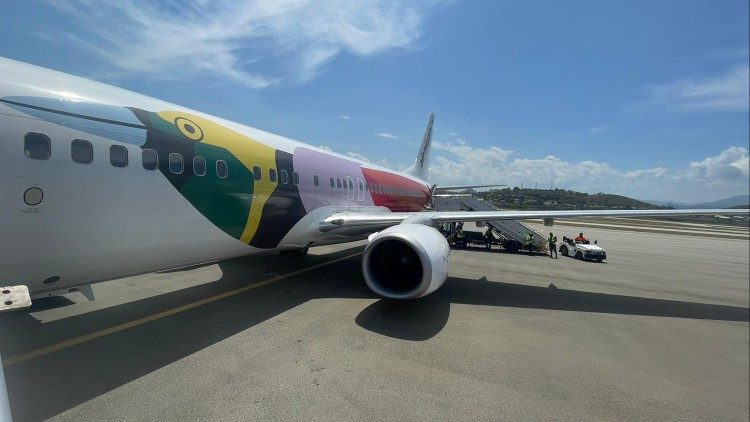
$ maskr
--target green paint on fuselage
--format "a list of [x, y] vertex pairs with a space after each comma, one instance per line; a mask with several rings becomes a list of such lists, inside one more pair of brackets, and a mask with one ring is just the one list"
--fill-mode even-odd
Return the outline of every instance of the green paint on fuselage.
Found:
[[[213, 224], [229, 235], [239, 240], [246, 226], [253, 197], [254, 180], [250, 171], [232, 154], [226, 149], [186, 138], [177, 129], [174, 124], [163, 119], [155, 113], [137, 109], [131, 109], [134, 113], [147, 127], [147, 140], [143, 147], [156, 150], [159, 157], [159, 170], [197, 210]], [[184, 160], [184, 171], [180, 174], [174, 174], [169, 169], [168, 157], [170, 153], [180, 153]], [[206, 164], [206, 173], [202, 176], [195, 175], [193, 161], [195, 156], [204, 157]], [[216, 160], [224, 160], [228, 166], [228, 178], [217, 177]]]
[[[195, 155], [203, 157], [206, 161], [206, 176], [193, 175], [188, 182], [179, 190], [192, 205], [215, 225], [232, 237], [239, 239], [244, 231], [252, 201], [253, 187], [253, 179], [251, 173], [234, 156], [224, 149], [196, 142], [194, 147]], [[216, 160], [223, 160], [228, 163], [229, 177], [223, 179], [216, 176]]]

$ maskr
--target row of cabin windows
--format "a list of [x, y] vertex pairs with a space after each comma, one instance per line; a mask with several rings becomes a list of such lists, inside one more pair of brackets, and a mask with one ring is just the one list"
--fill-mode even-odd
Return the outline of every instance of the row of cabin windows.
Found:
[[[369, 184], [365, 182], [358, 181], [359, 191], [371, 191], [374, 193], [396, 195], [414, 197], [419, 197], [423, 194], [420, 190], [402, 188], [377, 184]], [[346, 189], [353, 190], [354, 186], [351, 180], [344, 180], [336, 178], [329, 178], [330, 188], [335, 189]]]
[[[24, 140], [24, 151], [27, 158], [45, 160], [51, 158], [51, 141], [46, 135], [38, 133], [27, 133]], [[93, 162], [93, 146], [88, 140], [76, 139], [71, 142], [71, 157], [74, 163], [89, 164]], [[128, 149], [120, 145], [111, 145], [109, 151], [109, 161], [112, 166], [122, 168], [129, 164]], [[159, 164], [158, 155], [155, 150], [142, 149], [142, 167], [147, 170], [156, 170]], [[181, 174], [184, 170], [183, 156], [178, 153], [170, 153], [168, 159], [169, 168], [172, 173]], [[193, 159], [193, 172], [200, 177], [206, 175], [207, 170], [206, 160], [202, 157], [196, 155]], [[228, 178], [228, 164], [223, 160], [216, 160], [216, 173], [219, 178]]]
[[[28, 158], [45, 160], [51, 157], [51, 141], [46, 135], [38, 133], [28, 133], [25, 137], [25, 154]], [[371, 191], [375, 193], [417, 197], [422, 196], [420, 191], [358, 181], [360, 191]], [[93, 162], [93, 146], [88, 140], [76, 139], [71, 142], [71, 157], [74, 162], [82, 164], [88, 164]], [[110, 163], [115, 167], [126, 167], [128, 163], [128, 150], [122, 145], [111, 145], [110, 150]], [[159, 162], [157, 152], [149, 149], [142, 149], [142, 167], [147, 170], [157, 170]], [[178, 153], [170, 153], [168, 157], [169, 170], [176, 175], [184, 172], [184, 163], [183, 156]], [[206, 176], [207, 168], [206, 160], [202, 157], [196, 155], [193, 159], [193, 171], [196, 176]], [[331, 188], [354, 190], [354, 186], [351, 180], [334, 179], [332, 176], [329, 180]], [[228, 164], [223, 160], [216, 160], [216, 173], [219, 178], [228, 178]], [[258, 166], [254, 166], [252, 170], [254, 179], [259, 182], [262, 178], [262, 169]], [[282, 184], [288, 184], [289, 180], [288, 170], [283, 169], [279, 172]], [[272, 168], [269, 171], [269, 179], [272, 183], [277, 181], [277, 170]], [[292, 184], [299, 185], [299, 176], [298, 172], [292, 172]], [[315, 186], [319, 186], [319, 175], [313, 175], [313, 182]]]
[[[278, 172], [273, 168], [268, 169], [269, 182], [276, 182], [280, 179], [281, 183], [285, 184], [289, 184], [289, 172], [285, 169], [283, 169]], [[254, 180], [258, 181], [262, 180], [262, 176], [263, 172], [260, 166], [254, 166], [252, 170]], [[300, 176], [296, 171], [292, 171], [292, 182], [294, 185], [298, 185], [300, 181]], [[314, 174], [314, 182], [315, 186], [318, 186], [318, 176]]]

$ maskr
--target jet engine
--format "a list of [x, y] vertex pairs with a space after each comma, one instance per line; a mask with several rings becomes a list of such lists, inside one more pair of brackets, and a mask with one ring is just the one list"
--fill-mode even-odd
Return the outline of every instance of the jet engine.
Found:
[[365, 281], [372, 291], [384, 297], [396, 299], [409, 299], [423, 297], [437, 290], [444, 282], [447, 277], [450, 247], [444, 236], [435, 228], [420, 224], [400, 224], [386, 229], [370, 236], [370, 241], [364, 252], [362, 264]]

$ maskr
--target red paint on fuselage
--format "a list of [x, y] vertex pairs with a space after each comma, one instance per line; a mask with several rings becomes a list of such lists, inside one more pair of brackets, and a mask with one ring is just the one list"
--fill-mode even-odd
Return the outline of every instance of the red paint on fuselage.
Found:
[[375, 205], [380, 206], [384, 206], [395, 212], [422, 211], [429, 201], [429, 188], [425, 184], [417, 182], [409, 178], [392, 173], [372, 169], [362, 168], [363, 174], [368, 185], [368, 189]]

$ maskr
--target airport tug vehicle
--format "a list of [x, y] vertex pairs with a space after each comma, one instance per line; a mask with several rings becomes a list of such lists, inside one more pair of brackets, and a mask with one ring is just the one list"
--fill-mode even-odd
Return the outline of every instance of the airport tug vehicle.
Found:
[[596, 243], [592, 244], [587, 241], [585, 242], [576, 242], [571, 238], [564, 236], [562, 244], [559, 248], [560, 254], [582, 260], [595, 260], [598, 262], [602, 262], [606, 257], [606, 250], [600, 247]]

